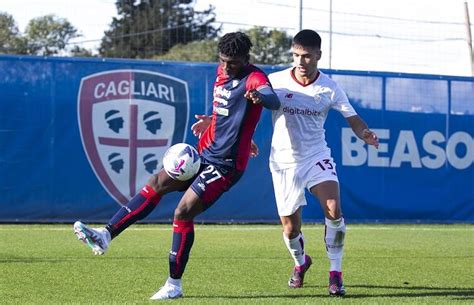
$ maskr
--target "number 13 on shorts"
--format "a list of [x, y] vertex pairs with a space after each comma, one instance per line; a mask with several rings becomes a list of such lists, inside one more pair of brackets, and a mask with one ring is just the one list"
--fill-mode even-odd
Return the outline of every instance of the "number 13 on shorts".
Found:
[[331, 159], [323, 159], [315, 163], [315, 166], [321, 170], [322, 171], [328, 171], [332, 174], [336, 176], [337, 176], [335, 169], [335, 167]]

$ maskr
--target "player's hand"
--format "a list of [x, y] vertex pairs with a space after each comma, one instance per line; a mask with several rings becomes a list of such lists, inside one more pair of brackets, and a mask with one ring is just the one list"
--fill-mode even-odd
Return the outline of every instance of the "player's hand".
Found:
[[252, 90], [248, 90], [244, 95], [245, 98], [251, 101], [255, 104], [258, 104], [262, 102], [261, 95], [256, 89], [250, 89]]
[[207, 129], [211, 122], [211, 116], [201, 115], [195, 115], [195, 117], [198, 121], [191, 126], [191, 131], [192, 129], [193, 134], [199, 138], [202, 136], [203, 132]]
[[253, 140], [252, 138], [251, 142], [250, 155], [250, 157], [254, 157], [258, 156], [259, 152], [258, 146], [257, 145]]
[[379, 140], [377, 136], [374, 132], [369, 129], [364, 129], [362, 135], [363, 139], [368, 145], [372, 145], [375, 146], [378, 150], [379, 144]]

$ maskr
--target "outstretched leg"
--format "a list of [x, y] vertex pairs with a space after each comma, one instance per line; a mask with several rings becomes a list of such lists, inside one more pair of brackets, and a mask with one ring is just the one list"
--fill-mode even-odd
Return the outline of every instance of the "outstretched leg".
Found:
[[107, 250], [112, 239], [116, 237], [127, 228], [134, 223], [148, 216], [155, 208], [163, 195], [172, 191], [185, 189], [189, 183], [181, 181], [173, 180], [162, 170], [157, 174], [152, 176], [147, 183], [138, 194], [133, 197], [128, 203], [120, 208], [104, 228], [90, 228], [78, 220], [74, 225], [74, 232], [78, 239], [82, 241], [91, 248], [94, 254], [104, 254]]
[[106, 229], [110, 232], [112, 240], [132, 224], [146, 217], [154, 210], [161, 198], [151, 186], [145, 185], [138, 194], [133, 197], [126, 205], [122, 206], [110, 220], [106, 227]]

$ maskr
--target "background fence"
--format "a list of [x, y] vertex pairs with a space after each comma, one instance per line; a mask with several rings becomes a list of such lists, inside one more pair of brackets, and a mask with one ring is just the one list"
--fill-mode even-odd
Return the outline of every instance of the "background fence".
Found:
[[[0, 84], [0, 222], [68, 222], [78, 219], [89, 221], [106, 221], [119, 208], [118, 203], [131, 196], [145, 183], [149, 175], [161, 168], [161, 153], [171, 144], [183, 141], [193, 144], [197, 141], [189, 131], [194, 114], [209, 113], [216, 64], [123, 60], [0, 56], [1, 79]], [[344, 215], [351, 222], [474, 222], [474, 102], [474, 78], [370, 72], [324, 70], [344, 88], [359, 113], [379, 135], [381, 142], [379, 150], [369, 148], [356, 139], [342, 117], [336, 112], [331, 112], [326, 123], [327, 139], [338, 167]], [[199, 220], [209, 222], [278, 222], [268, 162], [271, 133], [270, 111], [265, 110], [255, 136], [261, 154], [250, 162], [246, 173], [238, 184], [207, 212], [200, 216]], [[169, 221], [181, 193], [165, 195], [155, 211], [148, 217], [148, 221]], [[304, 209], [303, 217], [307, 221], [320, 221], [323, 217], [318, 204], [309, 198], [309, 206]], [[264, 66], [264, 70], [269, 73], [283, 68]]]

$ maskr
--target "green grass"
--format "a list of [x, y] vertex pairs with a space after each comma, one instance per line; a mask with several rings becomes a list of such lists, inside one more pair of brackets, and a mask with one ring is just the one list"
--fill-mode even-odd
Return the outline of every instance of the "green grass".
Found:
[[[304, 288], [294, 290], [287, 288], [287, 281], [293, 264], [283, 243], [280, 225], [196, 225], [196, 237], [186, 272], [183, 278], [184, 298], [165, 302], [177, 304], [466, 304], [474, 304], [474, 225], [348, 225], [344, 261], [344, 276], [347, 292], [345, 299], [327, 297], [328, 262], [323, 243], [323, 226], [319, 224], [305, 224], [306, 252], [313, 257], [313, 266], [306, 275]], [[71, 225], [0, 225], [0, 304], [143, 304], [154, 303], [148, 299], [166, 280], [168, 272], [168, 253], [171, 242], [171, 227], [167, 225], [135, 225], [115, 239], [105, 256], [93, 256], [91, 250], [75, 239]]]

